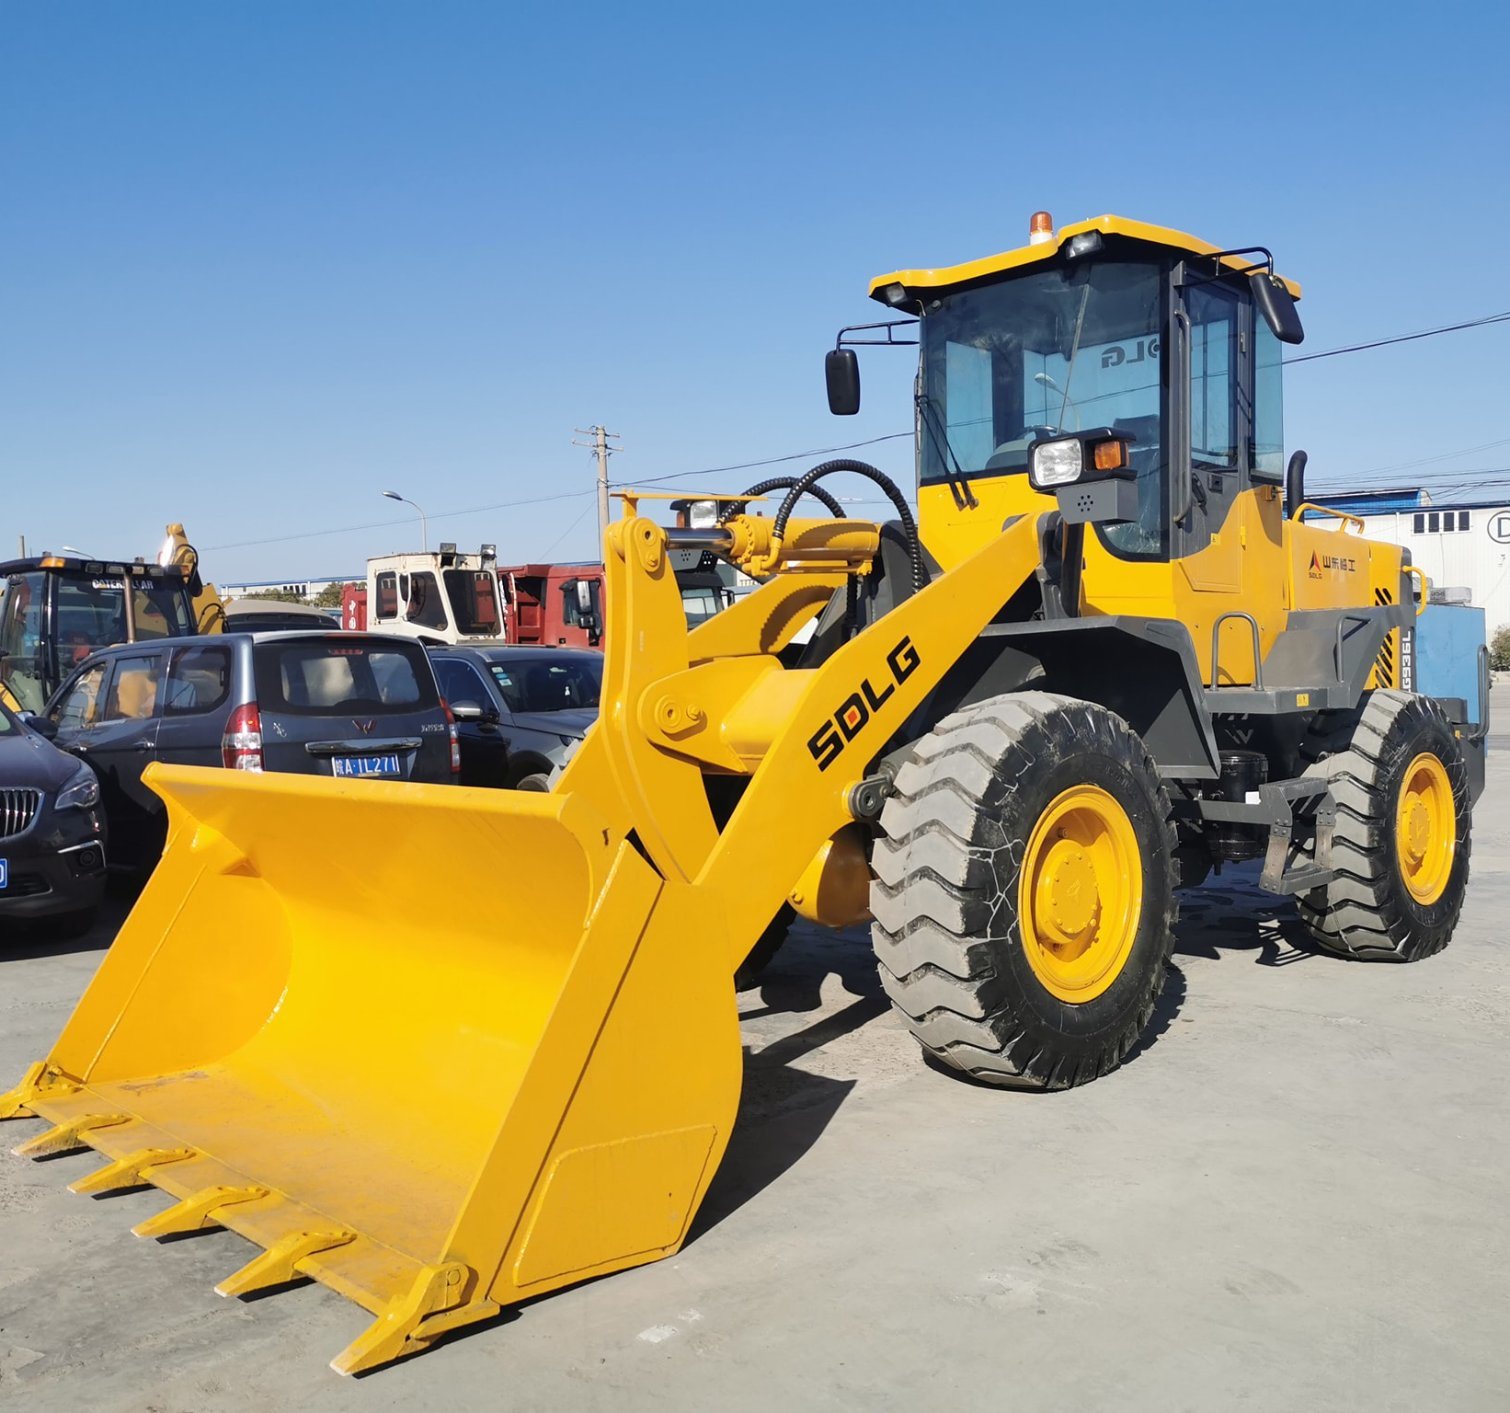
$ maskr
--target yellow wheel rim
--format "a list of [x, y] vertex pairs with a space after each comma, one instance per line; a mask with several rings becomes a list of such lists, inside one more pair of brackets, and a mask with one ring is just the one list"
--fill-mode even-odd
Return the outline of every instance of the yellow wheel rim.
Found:
[[1093, 785], [1079, 785], [1061, 793], [1045, 809], [1027, 842], [1019, 884], [1018, 907], [1024, 951], [1036, 977], [1051, 994], [1066, 1002], [1085, 1003], [1104, 993], [1122, 972], [1137, 935], [1143, 895], [1142, 862], [1136, 834], [1124, 809], [1112, 795]]
[[1413, 898], [1424, 905], [1434, 903], [1443, 895], [1451, 874], [1456, 849], [1456, 815], [1451, 786], [1445, 767], [1433, 753], [1425, 752], [1415, 757], [1404, 772], [1396, 814], [1396, 855], [1403, 881]]

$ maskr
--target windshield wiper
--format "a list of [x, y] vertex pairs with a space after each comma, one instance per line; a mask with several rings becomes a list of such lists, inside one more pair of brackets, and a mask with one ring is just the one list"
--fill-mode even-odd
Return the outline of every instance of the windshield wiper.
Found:
[[[1062, 392], [1063, 396], [1058, 422], [1059, 429], [1063, 431], [1063, 419], [1070, 402], [1070, 388], [1081, 339], [1088, 298], [1091, 288], [1088, 278], [1082, 290], [1082, 297], [1077, 315], [1070, 353], [1065, 374]], [[1077, 409], [1077, 423], [1080, 416]]]
[[934, 400], [925, 393], [919, 392], [915, 397], [923, 422], [947, 471], [951, 465], [954, 473], [946, 478], [958, 509], [976, 509], [978, 503], [949, 441], [946, 428]]

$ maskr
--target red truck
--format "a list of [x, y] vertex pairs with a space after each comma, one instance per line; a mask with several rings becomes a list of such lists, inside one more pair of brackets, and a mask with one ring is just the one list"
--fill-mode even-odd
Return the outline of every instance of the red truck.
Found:
[[[599, 563], [497, 565], [489, 544], [478, 554], [460, 553], [448, 543], [435, 553], [390, 555], [369, 560], [366, 584], [347, 584], [342, 595], [342, 626], [348, 630], [396, 632], [433, 644], [498, 643], [600, 647], [603, 622], [603, 566]], [[675, 566], [689, 622], [695, 625], [732, 603], [732, 592], [715, 569], [703, 566], [697, 553], [682, 552], [689, 562]]]

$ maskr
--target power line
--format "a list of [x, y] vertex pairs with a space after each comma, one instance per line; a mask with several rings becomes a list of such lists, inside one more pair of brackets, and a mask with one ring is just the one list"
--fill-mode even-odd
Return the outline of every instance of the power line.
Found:
[[[289, 534], [255, 540], [207, 546], [206, 552], [281, 543], [404, 525], [410, 522], [390, 520]], [[509, 501], [483, 506], [432, 513], [427, 518], [434, 520], [459, 517], [596, 495], [596, 487], [590, 489], [560, 493], [536, 498]]]
[[[583, 509], [565, 530], [548, 546], [539, 552], [539, 559], [544, 562], [549, 562], [549, 556], [582, 522], [594, 507], [590, 505]], [[601, 545], [601, 536], [599, 541]]]
[[1283, 359], [1285, 365], [1300, 363], [1422, 339], [1442, 334], [1470, 329], [1510, 321], [1510, 310], [1462, 322], [1337, 348], [1316, 353]]
[[886, 441], [913, 437], [913, 431], [906, 431], [876, 437], [843, 445], [812, 449], [754, 461], [679, 473], [625, 483], [614, 483], [620, 486], [640, 487], [752, 469], [874, 445]]
[[[811, 449], [752, 461], [673, 474], [614, 485], [652, 486], [752, 469], [869, 446], [914, 436], [910, 429], [837, 446]], [[1284, 360], [1286, 364], [1302, 363], [1510, 321], [1510, 310], [1461, 322], [1318, 352]], [[263, 546], [391, 527], [405, 522], [387, 520], [207, 546], [207, 552]], [[440, 512], [427, 518], [439, 520], [549, 503], [600, 493], [599, 485], [591, 489]], [[1509, 439], [1377, 470], [1381, 471], [1402, 470], [1509, 443]]]

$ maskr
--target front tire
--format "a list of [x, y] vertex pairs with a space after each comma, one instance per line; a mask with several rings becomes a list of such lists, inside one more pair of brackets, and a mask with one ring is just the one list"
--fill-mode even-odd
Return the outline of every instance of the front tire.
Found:
[[989, 1084], [1056, 1090], [1088, 1081], [1116, 1067], [1143, 1033], [1165, 979], [1175, 916], [1175, 843], [1168, 796], [1141, 741], [1122, 719], [1100, 705], [1042, 692], [1022, 692], [992, 699], [948, 717], [918, 744], [883, 812], [873, 859], [873, 939], [886, 994], [927, 1055]]
[[1331, 854], [1336, 877], [1297, 899], [1300, 918], [1311, 938], [1327, 952], [1354, 959], [1410, 962], [1436, 954], [1448, 944], [1462, 910], [1471, 854], [1471, 804], [1466, 763], [1446, 715], [1432, 698], [1390, 689], [1372, 692], [1359, 714], [1318, 722], [1311, 732], [1310, 751], [1322, 757], [1306, 773], [1325, 776], [1338, 809]]

